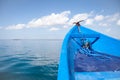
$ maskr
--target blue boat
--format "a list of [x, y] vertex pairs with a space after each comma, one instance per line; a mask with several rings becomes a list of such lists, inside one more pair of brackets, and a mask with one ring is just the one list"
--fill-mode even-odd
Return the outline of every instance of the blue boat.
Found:
[[120, 40], [115, 39], [100, 33], [84, 27], [85, 26], [80, 26], [81, 33], [80, 31], [79, 33], [78, 25], [76, 25], [68, 32], [63, 41], [60, 57], [59, 67], [58, 72], [58, 80], [120, 80]]

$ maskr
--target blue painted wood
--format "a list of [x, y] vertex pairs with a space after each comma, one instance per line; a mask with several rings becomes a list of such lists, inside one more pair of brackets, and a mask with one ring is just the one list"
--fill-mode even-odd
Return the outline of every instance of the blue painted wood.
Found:
[[86, 34], [78, 33], [74, 33], [76, 34], [71, 34], [71, 37], [76, 38], [99, 38], [101, 36], [98, 34]]
[[70, 80], [69, 68], [67, 67], [69, 66], [68, 63], [68, 55], [67, 57], [68, 53], [67, 48], [68, 47], [68, 43], [71, 37], [70, 36], [72, 33], [72, 31], [73, 33], [76, 28], [77, 27], [73, 27], [68, 33], [65, 37], [63, 41], [62, 47], [61, 51], [59, 64], [58, 75], [58, 80]]
[[[80, 46], [80, 45], [74, 43], [76, 43], [75, 41], [80, 42], [79, 37], [87, 37], [91, 38], [95, 37], [99, 37], [100, 39], [93, 44], [92, 47], [95, 51], [97, 51], [108, 54], [113, 55], [119, 57], [120, 57], [120, 40], [115, 39], [105, 35], [92, 30], [86, 28], [82, 26], [80, 27], [81, 29], [81, 33], [79, 33], [77, 26], [73, 26], [73, 27], [68, 33], [65, 37], [63, 41], [62, 47], [61, 50], [60, 59], [58, 73], [58, 80], [74, 80], [75, 78], [74, 76], [75, 74], [72, 68], [73, 68], [74, 64], [73, 63], [74, 54], [75, 54], [74, 52], [81, 47]], [[76, 37], [75, 40], [72, 38], [75, 37]], [[90, 39], [91, 42], [94, 39]], [[87, 34], [89, 35], [84, 35]], [[93, 73], [96, 74], [98, 73]], [[81, 72], [80, 74], [82, 74]], [[78, 35], [79, 34], [81, 35]], [[92, 35], [94, 36], [91, 36]]]
[[93, 48], [97, 51], [110, 54], [112, 55], [119, 56], [120, 58], [120, 40], [115, 39], [111, 37], [105, 35], [92, 30], [86, 28], [82, 26], [81, 27], [81, 31], [84, 35], [84, 33], [87, 34], [85, 33], [94, 34], [99, 34], [100, 35], [100, 39], [93, 45]]

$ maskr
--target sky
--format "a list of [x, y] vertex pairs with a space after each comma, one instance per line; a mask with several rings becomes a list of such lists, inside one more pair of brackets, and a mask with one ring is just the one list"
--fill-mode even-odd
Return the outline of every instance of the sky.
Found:
[[94, 30], [109, 36], [120, 40], [120, 0], [75, 0], [30, 0], [0, 0], [0, 39], [63, 39], [68, 31], [74, 26], [73, 23], [74, 22], [81, 20], [85, 20], [85, 21], [81, 23], [81, 25], [93, 30]]

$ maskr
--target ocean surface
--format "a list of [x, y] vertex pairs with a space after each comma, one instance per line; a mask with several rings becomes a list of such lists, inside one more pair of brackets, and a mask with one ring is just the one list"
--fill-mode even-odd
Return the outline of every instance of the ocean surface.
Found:
[[61, 47], [62, 41], [63, 40], [40, 40], [42, 39], [34, 40], [19, 40], [17, 39], [13, 40], [9, 40], [5, 39], [7, 40], [0, 40], [0, 80], [57, 80], [58, 67], [59, 55]]

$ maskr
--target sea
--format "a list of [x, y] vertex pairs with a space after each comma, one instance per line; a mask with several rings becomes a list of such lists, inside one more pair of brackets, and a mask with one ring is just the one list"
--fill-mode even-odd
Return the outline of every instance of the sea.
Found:
[[58, 67], [60, 51], [61, 50], [62, 40], [56, 39], [2, 39], [4, 40], [0, 40], [0, 80], [57, 80]]

